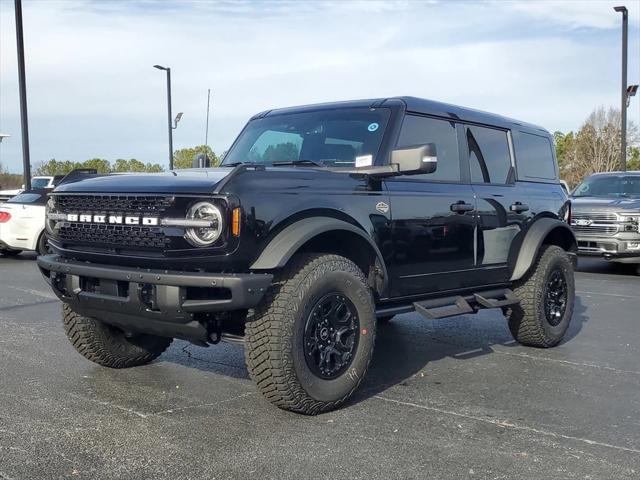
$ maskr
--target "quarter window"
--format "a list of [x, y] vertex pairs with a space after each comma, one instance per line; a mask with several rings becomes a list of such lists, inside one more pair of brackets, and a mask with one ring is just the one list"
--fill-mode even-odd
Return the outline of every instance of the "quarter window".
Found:
[[466, 137], [468, 146], [471, 175], [471, 179], [473, 183], [491, 183], [504, 184], [509, 182], [511, 163], [508, 141], [506, 132], [501, 130], [487, 128], [474, 126], [466, 126]]
[[406, 115], [404, 119], [397, 146], [400, 148], [429, 143], [435, 143], [437, 152], [438, 162], [436, 171], [430, 174], [414, 175], [409, 178], [417, 179], [460, 182], [460, 166], [458, 144], [455, 123], [443, 120], [412, 115]]
[[552, 180], [556, 178], [556, 171], [551, 144], [548, 138], [542, 136], [520, 132], [516, 145], [516, 158], [518, 166], [518, 174], [520, 178], [544, 179], [548, 179]]

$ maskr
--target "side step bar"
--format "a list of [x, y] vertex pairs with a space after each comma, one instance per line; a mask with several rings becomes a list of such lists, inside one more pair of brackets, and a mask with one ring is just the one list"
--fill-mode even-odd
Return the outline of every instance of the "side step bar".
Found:
[[469, 296], [456, 296], [418, 302], [413, 303], [414, 310], [429, 319], [439, 319], [464, 314], [476, 313], [479, 308], [501, 308], [519, 303], [519, 300], [511, 289], [500, 289], [482, 292], [479, 292]]

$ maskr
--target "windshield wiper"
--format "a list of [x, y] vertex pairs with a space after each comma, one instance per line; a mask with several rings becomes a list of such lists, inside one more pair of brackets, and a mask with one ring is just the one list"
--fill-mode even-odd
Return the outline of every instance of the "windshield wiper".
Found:
[[235, 167], [244, 163], [246, 162], [234, 162], [232, 163], [224, 163], [219, 166], [221, 167]]
[[273, 162], [271, 166], [276, 166], [297, 165], [311, 165], [320, 167], [324, 167], [324, 165], [320, 163], [310, 160], [292, 160], [288, 161]]

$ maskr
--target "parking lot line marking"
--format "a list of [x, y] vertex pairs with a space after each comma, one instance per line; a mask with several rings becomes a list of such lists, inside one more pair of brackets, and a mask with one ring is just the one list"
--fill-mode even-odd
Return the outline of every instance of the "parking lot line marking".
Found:
[[57, 297], [52, 293], [47, 292], [34, 289], [25, 288], [19, 287], [12, 285], [5, 285], [8, 287], [14, 290], [49, 299], [57, 299]]
[[174, 408], [165, 410], [150, 414], [151, 415], [160, 415], [170, 413], [180, 412], [186, 410], [205, 407], [216, 406], [222, 404], [227, 403], [244, 398], [250, 396], [254, 395], [257, 393], [255, 392], [247, 392], [237, 396], [227, 399], [216, 402], [207, 403]]
[[538, 356], [530, 355], [523, 353], [519, 353], [507, 352], [500, 349], [493, 348], [495, 352], [501, 354], [526, 358], [528, 359], [548, 361], [553, 362], [562, 363], [575, 366], [581, 366], [595, 368], [614, 372], [618, 373], [627, 374], [640, 375], [640, 371], [635, 371], [618, 369], [614, 367], [605, 366], [591, 363], [584, 363]]
[[76, 394], [70, 393], [68, 395], [77, 399], [83, 400], [98, 404], [103, 406], [107, 406], [121, 411], [133, 414], [141, 418], [147, 418], [149, 415], [137, 411], [133, 409], [121, 406], [107, 401], [103, 401], [96, 399], [91, 398]]
[[586, 291], [577, 291], [576, 289], [576, 294], [594, 295], [605, 296], [634, 299], [638, 299], [638, 296], [630, 295], [617, 294], [607, 293], [596, 292]]
[[515, 430], [524, 431], [541, 435], [581, 442], [591, 445], [603, 447], [636, 454], [640, 454], [640, 450], [606, 443], [584, 438], [572, 436], [513, 423], [506, 420], [494, 420], [452, 411], [424, 405], [387, 398], [376, 394], [373, 398], [387, 402], [434, 412], [468, 419], [480, 422], [491, 424], [503, 428], [509, 428]]

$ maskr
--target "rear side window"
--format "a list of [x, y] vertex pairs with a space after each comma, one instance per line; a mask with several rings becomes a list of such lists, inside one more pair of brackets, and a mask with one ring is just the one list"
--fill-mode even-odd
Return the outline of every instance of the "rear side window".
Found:
[[520, 132], [518, 140], [516, 144], [516, 159], [518, 167], [518, 174], [520, 178], [541, 179], [552, 180], [556, 178], [556, 171], [552, 148], [551, 144], [548, 138], [542, 136]]
[[473, 183], [491, 183], [502, 184], [509, 183], [510, 179], [511, 162], [507, 134], [505, 131], [483, 127], [471, 126], [466, 126], [466, 136], [468, 148], [471, 174], [471, 179]]
[[33, 193], [21, 193], [21, 194], [14, 196], [5, 203], [28, 204], [39, 204], [44, 205], [46, 202], [46, 196], [44, 195]]
[[455, 124], [449, 121], [413, 115], [405, 115], [397, 145], [399, 148], [429, 143], [436, 143], [438, 162], [436, 171], [430, 174], [414, 175], [410, 179], [434, 180], [456, 182], [460, 181], [460, 163], [457, 137]]

